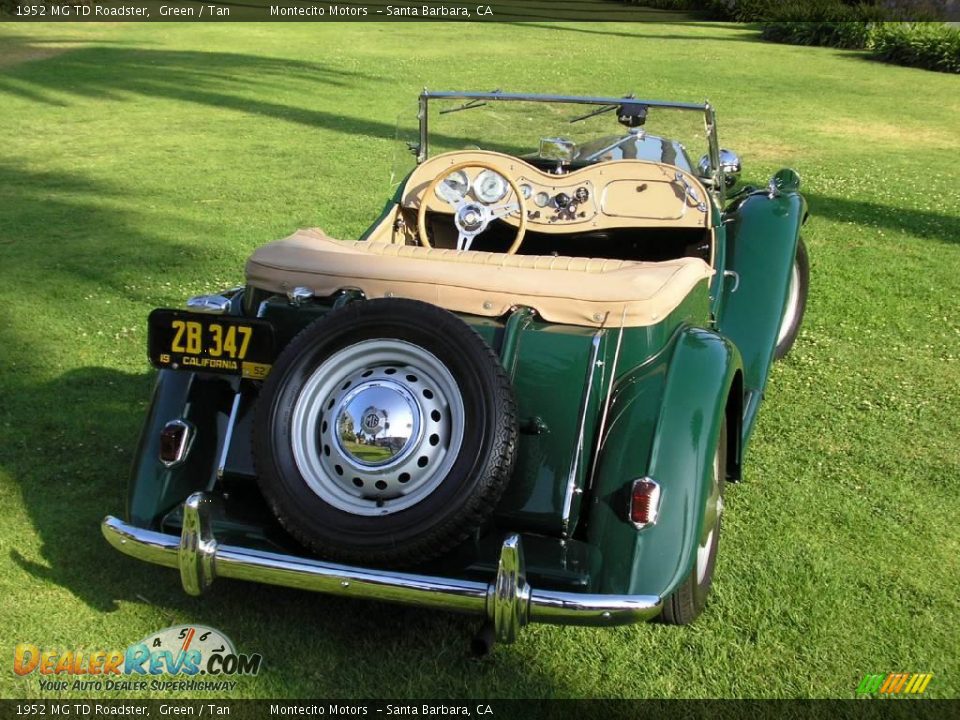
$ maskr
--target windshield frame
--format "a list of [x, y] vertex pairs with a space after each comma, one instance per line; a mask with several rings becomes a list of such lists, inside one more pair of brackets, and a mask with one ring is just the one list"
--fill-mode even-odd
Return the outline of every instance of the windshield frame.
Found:
[[604, 97], [492, 92], [431, 91], [424, 88], [419, 97], [419, 143], [416, 149], [416, 158], [418, 166], [429, 157], [429, 144], [428, 109], [430, 100], [460, 100], [470, 102], [535, 102], [583, 105], [618, 106], [624, 104], [698, 112], [703, 114], [710, 166], [708, 189], [718, 194], [722, 202], [725, 192], [725, 180], [720, 158], [720, 150], [717, 135], [715, 110], [709, 102], [691, 103], [642, 99], [631, 97]]

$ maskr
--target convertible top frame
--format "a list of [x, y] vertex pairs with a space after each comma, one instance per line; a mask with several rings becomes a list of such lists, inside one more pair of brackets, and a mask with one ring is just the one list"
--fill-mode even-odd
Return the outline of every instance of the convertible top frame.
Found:
[[715, 110], [708, 100], [701, 103], [690, 103], [641, 99], [631, 97], [576, 96], [541, 94], [489, 92], [433, 91], [424, 88], [419, 97], [419, 144], [417, 148], [417, 164], [424, 162], [429, 156], [428, 123], [428, 104], [430, 100], [454, 100], [477, 101], [562, 103], [586, 105], [620, 105], [626, 102], [641, 106], [699, 112], [703, 113], [710, 165], [709, 189], [717, 195], [722, 203], [725, 198], [724, 172], [720, 160], [720, 150], [717, 134]]

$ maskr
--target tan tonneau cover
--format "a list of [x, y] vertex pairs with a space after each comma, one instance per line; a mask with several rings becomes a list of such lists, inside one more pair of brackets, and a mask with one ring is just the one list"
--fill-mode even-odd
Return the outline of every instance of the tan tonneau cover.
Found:
[[696, 285], [713, 275], [712, 267], [696, 257], [660, 262], [634, 262], [621, 260], [519, 255], [430, 248], [395, 244], [334, 240], [318, 229], [306, 229], [256, 250], [245, 266], [249, 285], [282, 294], [298, 286], [308, 287], [318, 295], [329, 295], [341, 289], [356, 288], [369, 298], [398, 297], [417, 299], [457, 312], [496, 317], [519, 305], [531, 306], [549, 322], [589, 326], [614, 325], [643, 326], [657, 323], [678, 306]]

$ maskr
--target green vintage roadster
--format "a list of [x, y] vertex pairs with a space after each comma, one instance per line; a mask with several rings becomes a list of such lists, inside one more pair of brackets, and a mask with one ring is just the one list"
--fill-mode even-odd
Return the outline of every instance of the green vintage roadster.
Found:
[[[726, 481], [738, 480], [772, 362], [791, 348], [803, 318], [809, 268], [800, 232], [807, 215], [796, 172], [781, 169], [766, 187], [736, 189], [741, 162], [718, 144], [714, 109], [710, 105], [615, 98], [423, 91], [407, 172], [381, 215], [359, 241], [338, 241], [310, 228], [256, 250], [247, 262], [245, 287], [188, 300], [184, 309], [156, 309], [149, 317], [149, 359], [160, 371], [130, 481], [126, 521], [107, 516], [102, 531], [113, 547], [142, 561], [179, 569], [184, 590], [198, 595], [218, 576], [474, 614], [484, 619], [483, 637], [512, 641], [527, 622], [607, 626], [651, 619], [686, 625], [702, 612], [714, 575]], [[677, 136], [648, 131], [647, 121], [685, 128], [707, 151], [695, 165]]]

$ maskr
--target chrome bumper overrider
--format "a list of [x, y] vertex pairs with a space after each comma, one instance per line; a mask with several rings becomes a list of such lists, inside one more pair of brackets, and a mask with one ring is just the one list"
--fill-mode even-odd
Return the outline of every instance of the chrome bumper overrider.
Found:
[[211, 496], [196, 492], [184, 502], [181, 537], [135, 527], [109, 515], [102, 522], [102, 533], [114, 548], [139, 560], [179, 569], [185, 592], [199, 596], [217, 577], [240, 579], [338, 595], [409, 604], [485, 616], [493, 622], [498, 641], [513, 642], [522, 626], [531, 622], [600, 626], [612, 626], [647, 620], [660, 614], [661, 598], [651, 595], [615, 595], [575, 593], [531, 588], [526, 581], [520, 535], [511, 535], [503, 542], [497, 575], [493, 583], [360, 568], [330, 563], [312, 559], [219, 544], [213, 536], [210, 521]]

